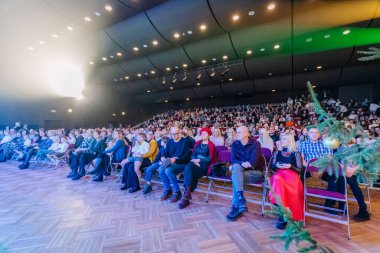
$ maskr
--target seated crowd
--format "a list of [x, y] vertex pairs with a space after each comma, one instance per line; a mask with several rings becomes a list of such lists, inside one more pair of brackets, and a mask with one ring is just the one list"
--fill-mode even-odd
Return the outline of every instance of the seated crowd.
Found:
[[[272, 157], [269, 167], [271, 172], [270, 181], [273, 191], [281, 200], [284, 206], [290, 209], [295, 220], [303, 220], [303, 172], [309, 161], [334, 152], [324, 146], [322, 140], [327, 137], [327, 132], [320, 133], [315, 127], [307, 127], [317, 123], [317, 118], [307, 98], [301, 97], [279, 105], [249, 105], [219, 108], [199, 108], [168, 112], [158, 115], [136, 127], [115, 128], [75, 129], [68, 131], [61, 129], [44, 131], [44, 129], [34, 130], [16, 123], [14, 127], [0, 130], [0, 163], [12, 159], [20, 161], [19, 169], [28, 169], [32, 160], [37, 161], [45, 160], [54, 162], [61, 157], [67, 157], [71, 171], [66, 177], [72, 180], [79, 180], [87, 174], [94, 175], [93, 181], [100, 182], [109, 175], [111, 166], [120, 166], [123, 185], [120, 190], [127, 190], [131, 193], [141, 190], [140, 184], [145, 181], [142, 193], [146, 195], [152, 191], [152, 178], [159, 177], [164, 186], [160, 200], [164, 201], [168, 199], [172, 203], [179, 202], [178, 206], [181, 210], [190, 204], [191, 194], [196, 188], [199, 179], [210, 174], [213, 166], [217, 161], [217, 147], [224, 146], [231, 151], [231, 163], [230, 170], [232, 185], [232, 199], [231, 210], [226, 219], [234, 221], [248, 211], [243, 189], [246, 184], [256, 183], [264, 179], [265, 163], [262, 154], [263, 148], [271, 150]], [[347, 129], [359, 123], [369, 135], [364, 141], [369, 142], [380, 137], [380, 118], [377, 114], [378, 106], [365, 101], [359, 104], [353, 100], [345, 106], [338, 100], [324, 98], [322, 104], [327, 112], [346, 123]], [[370, 219], [361, 189], [359, 188], [355, 172], [351, 170], [345, 177], [359, 205], [359, 212], [353, 218], [363, 221]], [[328, 190], [340, 192], [344, 191], [344, 180], [334, 175], [313, 173], [310, 177], [320, 178], [328, 183]], [[283, 230], [286, 226], [286, 222], [281, 216], [275, 227]], [[327, 211], [332, 212], [329, 208], [336, 204], [331, 201], [326, 201]], [[184, 189], [182, 194], [178, 181], [181, 175]], [[276, 205], [276, 199], [269, 193], [269, 198], [272, 204]], [[363, 137], [357, 136], [352, 142], [356, 142]], [[88, 166], [93, 164], [93, 169], [89, 171]], [[341, 201], [338, 208], [343, 209]]]

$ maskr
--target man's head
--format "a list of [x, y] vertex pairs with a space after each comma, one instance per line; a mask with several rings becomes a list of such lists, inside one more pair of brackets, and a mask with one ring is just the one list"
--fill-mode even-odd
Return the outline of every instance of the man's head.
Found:
[[181, 138], [180, 133], [180, 132], [179, 128], [175, 126], [176, 127], [172, 127], [170, 130], [170, 133], [172, 137], [175, 141], [177, 141]]
[[314, 142], [318, 141], [320, 137], [320, 133], [318, 129], [316, 128], [310, 128], [308, 134], [310, 140]]
[[146, 137], [146, 139], [148, 142], [152, 140], [153, 138], [154, 140], [154, 135], [152, 131], [148, 131], [150, 132], [147, 132]]
[[236, 135], [237, 140], [241, 141], [246, 140], [249, 138], [249, 131], [247, 127], [245, 126], [241, 126], [237, 128]]

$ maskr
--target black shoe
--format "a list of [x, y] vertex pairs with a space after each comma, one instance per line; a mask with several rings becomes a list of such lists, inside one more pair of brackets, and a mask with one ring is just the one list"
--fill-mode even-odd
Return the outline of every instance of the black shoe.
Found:
[[104, 176], [110, 176], [112, 174], [110, 172], [106, 172], [105, 174], [104, 172]]
[[238, 198], [238, 203], [239, 211], [240, 213], [247, 212], [248, 212], [248, 209], [246, 205], [246, 201], [243, 194], [243, 191], [239, 191], [237, 192]]
[[95, 169], [91, 171], [86, 174], [93, 175], [97, 174], [97, 169], [96, 171]]
[[71, 178], [75, 176], [75, 173], [72, 171], [65, 177], [70, 178]]
[[76, 174], [76, 175], [72, 177], [72, 180], [77, 180], [81, 179], [84, 175], [80, 174]]
[[28, 169], [29, 167], [29, 163], [25, 163], [27, 164], [24, 164], [18, 168], [21, 170]]
[[143, 189], [143, 194], [145, 195], [151, 192], [152, 190], [152, 186], [150, 184], [146, 184]]
[[124, 186], [119, 189], [123, 191], [129, 189], [127, 188], [131, 188], [127, 186], [127, 184], [124, 185]]
[[142, 188], [138, 187], [134, 187], [132, 188], [127, 192], [132, 193], [133, 193], [138, 191]]
[[360, 210], [358, 214], [357, 212], [357, 214], [353, 216], [354, 220], [359, 221], [369, 221], [370, 219], [370, 214], [366, 211], [362, 211], [361, 213]]
[[167, 190], [164, 190], [163, 194], [161, 195], [160, 200], [163, 201], [169, 199], [172, 195], [173, 194], [171, 189]]
[[24, 163], [21, 163], [18, 167], [18, 168], [22, 168], [24, 165]]
[[231, 221], [235, 221], [242, 216], [243, 213], [239, 212], [239, 207], [233, 205], [231, 208], [231, 209], [230, 213], [226, 216], [227, 220]]
[[286, 228], [287, 224], [287, 222], [285, 222], [283, 216], [280, 216], [280, 217], [276, 224], [276, 228], [280, 230], [284, 230]]
[[92, 181], [97, 182], [102, 182], [103, 180], [103, 176], [98, 176], [93, 179], [92, 180]]
[[182, 196], [182, 194], [180, 190], [179, 191], [174, 193], [171, 197], [170, 199], [170, 203], [174, 203], [180, 200], [181, 200]]

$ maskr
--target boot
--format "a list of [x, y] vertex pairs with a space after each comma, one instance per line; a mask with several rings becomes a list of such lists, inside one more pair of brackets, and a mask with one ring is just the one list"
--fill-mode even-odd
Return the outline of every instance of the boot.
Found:
[[239, 191], [237, 192], [238, 200], [238, 205], [239, 211], [240, 213], [247, 212], [248, 210], [247, 206], [246, 205], [246, 201], [243, 194], [243, 191]]
[[25, 162], [27, 163], [23, 164], [22, 168], [21, 166], [20, 169], [21, 170], [30, 168], [29, 167], [29, 162]]
[[367, 210], [366, 206], [359, 208], [359, 212], [355, 215], [352, 217], [357, 221], [369, 221], [370, 219], [370, 215]]
[[152, 190], [152, 186], [150, 184], [146, 184], [143, 189], [143, 194], [145, 195], [151, 192]]
[[276, 228], [280, 230], [282, 230], [286, 228], [287, 224], [288, 223], [284, 221], [284, 218], [282, 214], [279, 218], [279, 219], [276, 224]]
[[226, 216], [227, 220], [231, 221], [235, 221], [243, 215], [241, 214], [243, 213], [239, 212], [239, 207], [238, 207], [234, 205], [233, 206], [232, 204], [230, 213]]
[[171, 189], [167, 190], [164, 190], [163, 194], [161, 195], [160, 200], [163, 201], [169, 199], [172, 195], [173, 194]]
[[190, 187], [186, 187], [185, 190], [184, 194], [181, 200], [181, 201], [178, 206], [179, 209], [182, 209], [186, 207], [190, 204], [191, 194]]
[[174, 203], [178, 201], [182, 198], [182, 194], [180, 190], [176, 192], [174, 192], [174, 193], [170, 199], [170, 203]]
[[98, 182], [102, 182], [103, 180], [103, 175], [100, 175], [96, 177], [91, 181]]
[[127, 192], [132, 193], [139, 191], [141, 189], [139, 185], [138, 187], [134, 187], [132, 188]]

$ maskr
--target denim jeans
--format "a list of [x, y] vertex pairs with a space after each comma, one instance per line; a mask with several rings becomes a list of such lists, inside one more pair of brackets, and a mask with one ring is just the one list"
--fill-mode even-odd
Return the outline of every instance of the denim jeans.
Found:
[[170, 190], [170, 184], [174, 185], [173, 186], [173, 190], [174, 192], [178, 192], [180, 190], [179, 187], [176, 176], [177, 175], [183, 172], [186, 165], [187, 164], [180, 164], [174, 163], [165, 168], [166, 167], [162, 166], [159, 169], [159, 174], [162, 181], [164, 185], [164, 190]]
[[146, 173], [145, 180], [148, 182], [150, 182], [152, 177], [153, 173], [158, 170], [161, 165], [157, 162], [158, 163], [154, 163], [146, 169]]
[[244, 184], [253, 183], [255, 183], [263, 179], [263, 172], [258, 170], [245, 170], [245, 168], [238, 164], [233, 164], [232, 169], [232, 174], [231, 178], [232, 182], [232, 188], [233, 192], [232, 205], [237, 206], [238, 206], [238, 199], [237, 192], [242, 191], [243, 191]]

